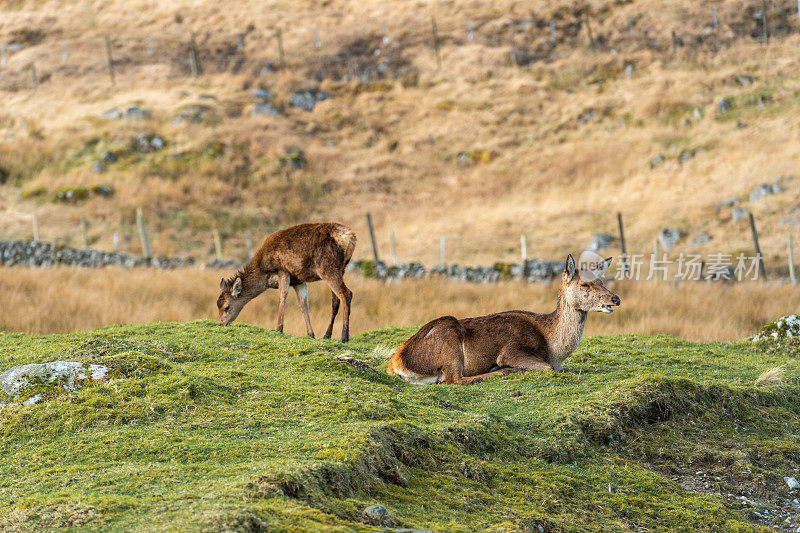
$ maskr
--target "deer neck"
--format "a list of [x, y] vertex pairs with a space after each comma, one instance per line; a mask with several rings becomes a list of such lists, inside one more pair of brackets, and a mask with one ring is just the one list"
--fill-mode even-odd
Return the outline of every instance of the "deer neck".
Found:
[[578, 346], [582, 336], [588, 312], [576, 309], [567, 303], [562, 293], [559, 297], [556, 309], [552, 315], [554, 317], [552, 335], [548, 342], [551, 359], [550, 363], [555, 370], [560, 370], [564, 360], [570, 356]]
[[249, 301], [265, 291], [272, 286], [271, 282], [275, 276], [271, 275], [260, 270], [253, 260], [243, 268], [240, 276], [242, 280], [242, 290], [241, 297]]

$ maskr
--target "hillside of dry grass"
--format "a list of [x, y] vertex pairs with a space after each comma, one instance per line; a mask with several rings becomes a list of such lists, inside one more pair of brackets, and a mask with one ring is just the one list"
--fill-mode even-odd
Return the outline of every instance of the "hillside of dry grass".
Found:
[[[79, 218], [87, 217], [91, 246], [111, 249], [113, 231], [120, 231], [122, 250], [139, 253], [133, 212], [142, 206], [148, 219], [155, 253], [210, 257], [214, 225], [222, 232], [228, 256], [243, 257], [245, 231], [257, 241], [273, 229], [300, 221], [334, 219], [350, 225], [362, 236], [355, 258], [369, 256], [364, 214], [371, 211], [383, 255], [388, 255], [388, 231], [396, 231], [399, 259], [438, 263], [439, 235], [448, 237], [448, 260], [473, 264], [518, 258], [519, 234], [526, 233], [531, 256], [554, 258], [582, 249], [596, 232], [616, 233], [616, 211], [624, 214], [630, 252], [649, 252], [657, 232], [671, 226], [687, 235], [671, 253], [752, 253], [749, 227], [719, 203], [734, 197], [755, 215], [769, 271], [785, 275], [786, 234], [798, 231], [800, 178], [795, 174], [800, 148], [800, 78], [796, 50], [800, 40], [800, 21], [792, 2], [770, 2], [767, 19], [770, 42], [761, 42], [760, 1], [718, 1], [719, 26], [714, 27], [710, 4], [683, 1], [665, 5], [654, 1], [553, 3], [407, 2], [241, 2], [222, 10], [213, 2], [109, 2], [2, 2], [0, 42], [23, 45], [8, 51], [2, 72], [0, 114], [0, 216], [3, 238], [30, 238], [32, 213], [37, 212], [42, 240], [79, 244]], [[309, 112], [289, 105], [292, 91], [316, 87], [332, 95]], [[253, 89], [272, 91], [279, 116], [253, 116]], [[157, 134], [167, 142], [165, 150], [138, 154], [130, 143], [140, 133]], [[101, 119], [102, 112], [136, 105], [151, 111], [150, 120]], [[783, 192], [750, 203], [753, 188], [782, 179]], [[55, 200], [59, 190], [86, 186], [88, 198], [75, 202]], [[191, 104], [208, 107], [198, 122], [174, 119]], [[188, 60], [193, 31], [203, 73], [194, 78]], [[434, 53], [430, 19], [435, 16], [440, 42], [441, 68]], [[110, 84], [104, 40], [109, 35], [116, 83]], [[694, 232], [707, 231], [713, 241], [697, 248], [690, 244]], [[116, 155], [101, 174], [91, 169], [106, 151]], [[281, 69], [275, 31], [280, 27], [287, 68]], [[112, 198], [90, 192], [93, 185], [113, 188]], [[721, 97], [732, 103], [729, 112], [718, 113]], [[550, 21], [555, 22], [556, 42], [550, 43]], [[236, 34], [243, 33], [243, 50], [237, 50]], [[468, 40], [467, 21], [473, 24], [474, 40]]]

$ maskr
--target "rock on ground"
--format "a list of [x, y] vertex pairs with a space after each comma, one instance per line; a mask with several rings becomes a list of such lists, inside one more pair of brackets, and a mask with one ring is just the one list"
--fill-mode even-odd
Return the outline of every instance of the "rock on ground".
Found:
[[768, 339], [783, 339], [796, 337], [800, 336], [800, 315], [796, 314], [782, 317], [777, 320], [762, 327], [758, 334], [754, 337], [753, 341], [758, 341]]
[[74, 381], [83, 379], [101, 380], [107, 377], [108, 371], [106, 366], [67, 361], [56, 361], [46, 363], [21, 365], [5, 371], [0, 377], [0, 388], [4, 393], [17, 399], [23, 390], [40, 384], [53, 382], [59, 379], [67, 379], [65, 388], [72, 391], [80, 387]]

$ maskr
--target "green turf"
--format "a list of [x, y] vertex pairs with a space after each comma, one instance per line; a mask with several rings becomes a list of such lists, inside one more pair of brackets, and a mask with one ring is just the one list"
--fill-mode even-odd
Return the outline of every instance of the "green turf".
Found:
[[[31, 362], [75, 360], [107, 364], [115, 377], [71, 393], [57, 387], [39, 387], [46, 399], [34, 406], [20, 406], [23, 397], [0, 408], [0, 530], [211, 531], [375, 531], [362, 519], [362, 510], [373, 502], [388, 508], [393, 526], [445, 531], [639, 531], [644, 530], [767, 531], [752, 513], [792, 497], [781, 476], [795, 475], [800, 456], [800, 343], [794, 341], [697, 344], [665, 336], [586, 337], [561, 374], [530, 372], [501, 377], [470, 387], [441, 385], [414, 387], [385, 374], [387, 352], [413, 333], [413, 328], [374, 331], [353, 338], [349, 344], [289, 336], [239, 323], [225, 329], [207, 320], [184, 324], [166, 323], [104, 328], [85, 333], [44, 336], [0, 334], [0, 370]], [[759, 389], [753, 385], [762, 371], [784, 364], [783, 386]], [[754, 503], [742, 506], [733, 498], [746, 492]]]

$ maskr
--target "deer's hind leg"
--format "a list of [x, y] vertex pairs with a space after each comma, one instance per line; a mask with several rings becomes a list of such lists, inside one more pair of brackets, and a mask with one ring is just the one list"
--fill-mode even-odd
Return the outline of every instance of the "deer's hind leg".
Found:
[[[334, 296], [342, 307], [342, 329], [341, 342], [347, 342], [349, 339], [349, 325], [350, 307], [353, 294], [345, 284], [342, 278], [342, 272], [337, 272], [333, 273], [320, 273], [320, 277], [328, 283]], [[326, 333], [332, 333], [333, 322], [336, 315], [337, 305], [332, 301], [332, 312], [331, 323]]]
[[306, 283], [302, 283], [295, 286], [294, 288], [297, 298], [299, 306], [304, 315], [307, 333], [312, 338], [314, 338], [314, 334], [309, 312], [308, 301], [308, 288]]
[[339, 310], [340, 305], [340, 301], [336, 294], [331, 290], [331, 316], [329, 325], [323, 338], [331, 338], [333, 330], [334, 322]]

